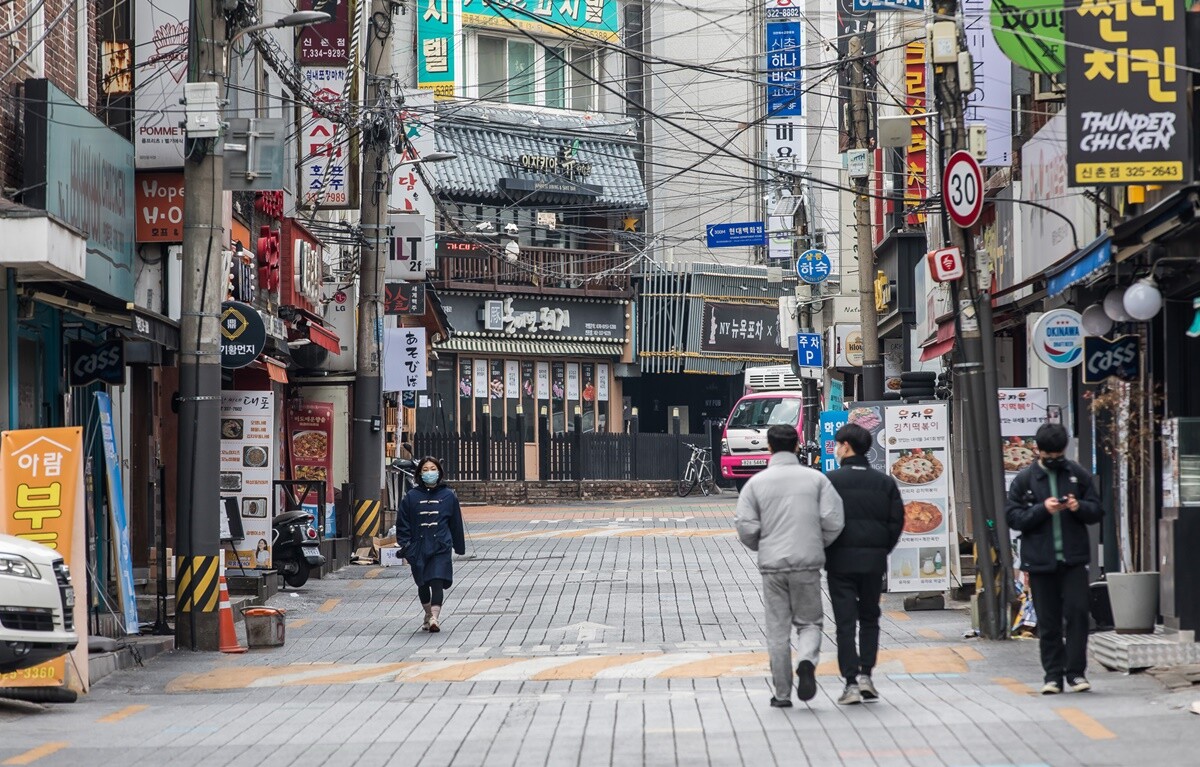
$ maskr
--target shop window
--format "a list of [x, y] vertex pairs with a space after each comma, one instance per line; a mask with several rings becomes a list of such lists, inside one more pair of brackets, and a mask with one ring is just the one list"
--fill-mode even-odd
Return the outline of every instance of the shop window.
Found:
[[590, 111], [595, 110], [600, 51], [596, 48], [575, 45], [558, 48], [545, 47], [526, 40], [479, 34], [476, 39], [477, 57], [476, 81], [478, 98], [484, 100], [543, 106], [551, 108]]
[[507, 41], [502, 38], [480, 36], [477, 41], [478, 83], [479, 98], [486, 100], [506, 101], [507, 69]]
[[512, 103], [532, 105], [536, 103], [536, 75], [535, 46], [529, 42], [509, 41], [507, 66], [508, 72], [508, 102]]

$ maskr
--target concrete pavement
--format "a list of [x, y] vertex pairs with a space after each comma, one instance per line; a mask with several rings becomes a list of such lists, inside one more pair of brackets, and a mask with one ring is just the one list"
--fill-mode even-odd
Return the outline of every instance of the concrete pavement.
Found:
[[961, 637], [968, 620], [964, 611], [905, 614], [898, 596], [886, 596], [881, 659], [875, 676], [884, 700], [851, 708], [839, 707], [830, 617], [816, 700], [789, 710], [770, 709], [759, 580], [752, 559], [731, 534], [732, 497], [713, 499], [597, 503], [553, 508], [468, 509], [469, 559], [458, 560], [439, 635], [419, 631], [421, 613], [407, 568], [354, 568], [272, 601], [289, 610], [287, 646], [238, 656], [211, 656], [180, 651], [111, 677], [77, 705], [45, 708], [0, 704], [0, 764], [293, 764], [631, 765], [1127, 765], [1145, 761], [1192, 763], [1200, 719], [1183, 711], [1196, 695], [1167, 693], [1150, 677], [1090, 671], [1095, 693], [1044, 698], [1033, 694], [1041, 678], [1033, 642], [986, 643]]

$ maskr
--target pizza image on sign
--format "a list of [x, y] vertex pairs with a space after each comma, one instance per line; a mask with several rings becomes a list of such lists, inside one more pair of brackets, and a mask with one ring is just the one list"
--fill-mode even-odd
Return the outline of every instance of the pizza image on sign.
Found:
[[912, 534], [926, 534], [934, 531], [942, 525], [944, 517], [941, 509], [936, 504], [923, 501], [913, 501], [904, 504], [904, 520], [903, 531]]
[[1033, 438], [1021, 437], [1006, 437], [1003, 443], [1003, 461], [1005, 472], [1017, 472], [1031, 465], [1037, 457], [1036, 443]]
[[932, 450], [913, 449], [903, 451], [893, 464], [890, 471], [894, 478], [907, 485], [924, 485], [934, 482], [943, 474], [944, 464], [934, 455]]

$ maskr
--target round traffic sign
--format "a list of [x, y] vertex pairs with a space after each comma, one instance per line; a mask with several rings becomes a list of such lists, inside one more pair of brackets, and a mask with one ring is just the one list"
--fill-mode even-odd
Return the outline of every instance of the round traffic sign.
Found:
[[796, 269], [798, 277], [807, 284], [818, 284], [826, 280], [830, 275], [832, 268], [832, 263], [827, 254], [817, 249], [810, 249], [800, 254], [797, 260]]
[[983, 180], [980, 168], [974, 157], [966, 150], [958, 150], [952, 154], [948, 161], [943, 175], [942, 196], [944, 206], [951, 220], [958, 226], [965, 229], [974, 225], [981, 215], [983, 204]]

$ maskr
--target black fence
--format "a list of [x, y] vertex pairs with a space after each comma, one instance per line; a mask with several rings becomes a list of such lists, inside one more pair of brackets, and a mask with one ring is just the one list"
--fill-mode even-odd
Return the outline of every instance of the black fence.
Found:
[[526, 475], [524, 442], [515, 436], [492, 437], [485, 431], [469, 435], [416, 433], [413, 439], [413, 452], [416, 457], [432, 456], [441, 460], [447, 481], [523, 481]]

